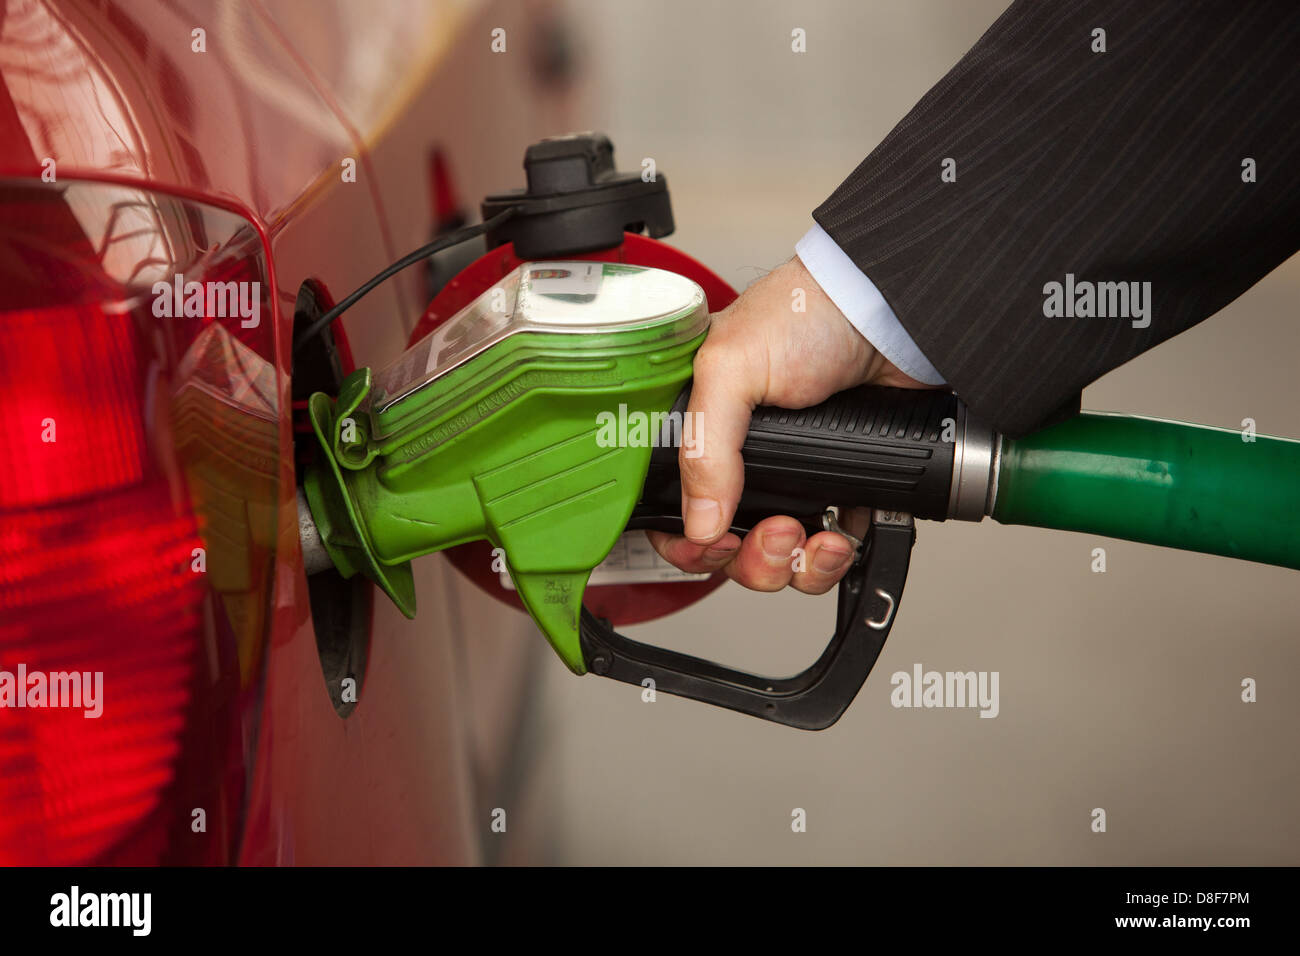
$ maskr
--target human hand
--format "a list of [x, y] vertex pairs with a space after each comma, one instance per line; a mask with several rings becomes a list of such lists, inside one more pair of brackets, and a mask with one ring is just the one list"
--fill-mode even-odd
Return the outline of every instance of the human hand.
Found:
[[[794, 409], [812, 406], [847, 388], [865, 384], [918, 388], [930, 388], [898, 370], [856, 330], [819, 286], [796, 256], [748, 288], [731, 306], [712, 317], [710, 331], [694, 360], [694, 383], [688, 410], [699, 425], [695, 446], [679, 453], [683, 492], [684, 537], [648, 531], [652, 545], [668, 561], [687, 572], [712, 572], [723, 568], [731, 578], [751, 590], [776, 591], [790, 585], [807, 594], [821, 594], [833, 587], [852, 564], [852, 545], [838, 532], [820, 532], [807, 539], [800, 521], [788, 516], [773, 516], [760, 521], [743, 540], [728, 531], [741, 496], [744, 477], [741, 451], [755, 406], [770, 405]], [[803, 570], [794, 571], [793, 553], [798, 547], [804, 550]], [[805, 312], [795, 312], [796, 290], [803, 290]]]

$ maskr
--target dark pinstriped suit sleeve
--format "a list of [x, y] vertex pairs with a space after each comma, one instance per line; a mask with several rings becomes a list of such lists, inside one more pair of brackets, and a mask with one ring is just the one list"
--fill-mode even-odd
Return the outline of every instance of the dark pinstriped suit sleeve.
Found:
[[[1080, 389], [1101, 375], [1220, 310], [1300, 247], [1300, 2], [1153, 0], [1139, 2], [1018, 0], [813, 215], [878, 288], [922, 351], [975, 413], [1010, 435], [1019, 435], [1077, 408]], [[1044, 286], [1070, 273], [1082, 281], [1151, 282], [1151, 325], [1142, 329], [1121, 318], [1049, 318], [1044, 315]], [[1105, 29], [1107, 53], [1092, 53], [1093, 28]], [[941, 182], [941, 161], [956, 160], [956, 182]], [[1257, 182], [1242, 182], [1245, 158], [1255, 159]]]

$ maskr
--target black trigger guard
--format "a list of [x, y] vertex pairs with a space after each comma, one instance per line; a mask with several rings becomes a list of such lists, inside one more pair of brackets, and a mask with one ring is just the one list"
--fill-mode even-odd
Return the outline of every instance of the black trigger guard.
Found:
[[615, 632], [606, 620], [598, 619], [583, 606], [579, 634], [584, 661], [589, 672], [638, 686], [652, 678], [655, 690], [704, 702], [804, 730], [823, 730], [836, 722], [854, 699], [879, 656], [894, 621], [906, 579], [915, 532], [912, 515], [875, 510], [861, 556], [839, 585], [836, 633], [815, 663], [800, 673], [787, 678], [769, 678], [729, 668], [699, 658], [637, 642]]

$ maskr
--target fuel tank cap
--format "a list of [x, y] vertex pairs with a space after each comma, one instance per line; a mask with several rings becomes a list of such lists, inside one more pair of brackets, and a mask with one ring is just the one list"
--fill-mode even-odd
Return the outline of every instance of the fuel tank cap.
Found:
[[654, 239], [672, 234], [674, 223], [666, 180], [660, 172], [646, 175], [644, 170], [620, 172], [615, 168], [612, 143], [606, 134], [582, 132], [546, 139], [528, 146], [524, 160], [528, 188], [487, 196], [480, 207], [485, 221], [511, 208], [514, 215], [488, 233], [489, 248], [512, 242], [516, 254], [523, 259], [558, 258], [618, 246], [625, 232], [646, 232]]

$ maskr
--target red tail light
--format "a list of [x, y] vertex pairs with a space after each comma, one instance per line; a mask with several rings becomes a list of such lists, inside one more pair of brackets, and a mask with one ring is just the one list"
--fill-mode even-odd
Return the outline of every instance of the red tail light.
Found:
[[[6, 409], [6, 440], [0, 448], [0, 863], [129, 863], [226, 861], [233, 856], [244, 789], [244, 741], [251, 739], [273, 560], [279, 445], [273, 319], [260, 242], [251, 227], [232, 213], [112, 185], [0, 183], [0, 408]], [[186, 281], [258, 282], [260, 321], [243, 329], [240, 316], [159, 316], [152, 288], [180, 273]]]
[[137, 383], [140, 377], [134, 346], [134, 333], [130, 315], [106, 315], [94, 306], [6, 312], [0, 327], [0, 384], [13, 426], [8, 453], [0, 457], [0, 507], [9, 508], [50, 503], [79, 495], [134, 484], [142, 479], [145, 454], [144, 427], [138, 407]]
[[0, 863], [76, 863], [94, 861], [130, 834], [157, 806], [171, 782], [189, 700], [195, 636], [201, 624], [204, 584], [189, 570], [191, 549], [199, 543], [192, 515], [167, 515], [166, 488], [153, 481], [107, 498], [36, 511], [6, 521], [0, 536], [0, 602], [6, 607], [0, 637], [6, 669], [46, 675], [75, 674], [83, 684], [71, 707], [10, 710], [0, 727]]

